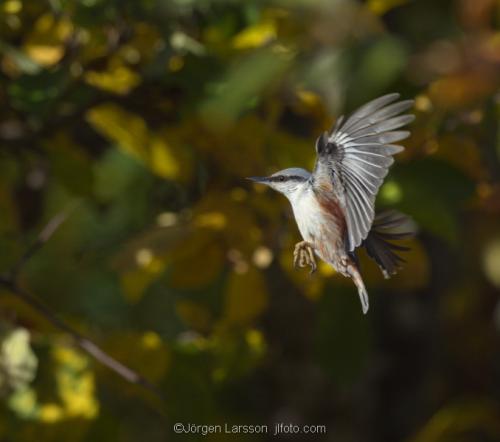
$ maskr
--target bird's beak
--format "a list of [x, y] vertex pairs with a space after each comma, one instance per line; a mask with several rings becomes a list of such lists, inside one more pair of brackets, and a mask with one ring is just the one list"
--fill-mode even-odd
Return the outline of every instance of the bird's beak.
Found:
[[263, 184], [267, 184], [269, 182], [269, 178], [267, 177], [248, 177], [247, 179], [254, 182]]

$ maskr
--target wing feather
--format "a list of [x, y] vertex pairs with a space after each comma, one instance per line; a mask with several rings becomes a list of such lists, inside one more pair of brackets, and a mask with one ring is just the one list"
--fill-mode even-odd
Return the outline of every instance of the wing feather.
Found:
[[[374, 134], [349, 137], [343, 142], [347, 145], [344, 147], [354, 146], [360, 144], [368, 144], [372, 143], [377, 144], [388, 144], [394, 142], [400, 141], [407, 138], [411, 133], [407, 131], [391, 131], [380, 134]], [[339, 142], [332, 137], [328, 138], [330, 142]]]
[[359, 121], [348, 129], [353, 133], [361, 129], [389, 119], [397, 115], [413, 106], [413, 100], [406, 100], [404, 101], [395, 103], [384, 108], [376, 112], [372, 115], [363, 120]]
[[414, 116], [410, 114], [399, 115], [403, 112], [411, 108], [413, 104], [413, 100], [396, 101], [400, 95], [395, 93], [380, 97], [364, 105], [347, 118], [340, 117], [333, 128], [331, 134], [324, 133], [315, 144], [318, 156], [313, 174], [313, 184], [328, 180], [332, 186], [346, 217], [347, 229], [347, 250], [352, 251], [362, 243], [371, 229], [375, 215], [374, 208], [375, 198], [393, 160], [392, 156], [402, 151], [404, 147], [394, 144], [408, 137], [410, 133], [399, 129], [413, 121]]
[[359, 121], [364, 119], [377, 111], [388, 104], [398, 99], [401, 96], [397, 93], [392, 93], [378, 98], [362, 106], [355, 111], [346, 121], [343, 125], [345, 131], [347, 131]]

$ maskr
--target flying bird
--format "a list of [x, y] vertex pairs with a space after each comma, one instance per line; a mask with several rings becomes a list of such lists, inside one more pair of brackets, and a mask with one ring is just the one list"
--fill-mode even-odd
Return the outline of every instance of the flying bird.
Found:
[[396, 273], [404, 261], [396, 252], [409, 249], [390, 241], [412, 236], [414, 228], [412, 221], [407, 217], [395, 211], [388, 211], [376, 214], [374, 208], [376, 195], [393, 161], [393, 156], [405, 149], [395, 143], [409, 137], [409, 131], [397, 130], [414, 120], [414, 116], [410, 114], [400, 115], [413, 106], [413, 100], [398, 101], [400, 94], [392, 93], [378, 98], [362, 106], [346, 118], [340, 116], [330, 133], [324, 132], [316, 141], [316, 162], [312, 173], [300, 168], [289, 168], [265, 177], [250, 177], [252, 181], [264, 184], [281, 193], [289, 199], [303, 241], [296, 244], [294, 252], [294, 265], [300, 267], [311, 266], [311, 273], [317, 269], [315, 255], [330, 264], [343, 276], [352, 278], [357, 288], [364, 314], [369, 310], [368, 294], [361, 275], [359, 262], [356, 252], [358, 248], [365, 248], [368, 254], [378, 265], [386, 278]]

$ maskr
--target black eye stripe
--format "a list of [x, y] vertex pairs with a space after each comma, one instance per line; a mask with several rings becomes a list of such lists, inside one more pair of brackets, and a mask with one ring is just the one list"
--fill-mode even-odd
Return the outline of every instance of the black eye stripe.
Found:
[[270, 177], [270, 181], [275, 182], [295, 181], [304, 181], [304, 178], [300, 176], [296, 175], [291, 175], [287, 176], [281, 175], [276, 175], [278, 176], [274, 176]]

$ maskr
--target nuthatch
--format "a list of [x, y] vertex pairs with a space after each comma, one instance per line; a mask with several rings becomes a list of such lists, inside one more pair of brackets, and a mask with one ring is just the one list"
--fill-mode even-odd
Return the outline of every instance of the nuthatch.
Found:
[[412, 235], [411, 220], [395, 211], [387, 211], [376, 215], [374, 209], [375, 198], [393, 160], [392, 155], [402, 152], [403, 146], [391, 144], [409, 137], [409, 131], [396, 130], [413, 121], [414, 115], [398, 115], [412, 107], [413, 100], [397, 101], [400, 94], [394, 93], [383, 96], [364, 105], [347, 118], [340, 117], [330, 133], [324, 132], [316, 141], [317, 159], [312, 173], [300, 168], [285, 169], [267, 177], [251, 177], [253, 181], [264, 184], [285, 195], [291, 203], [294, 215], [303, 240], [294, 247], [294, 266], [311, 266], [311, 273], [316, 270], [315, 254], [331, 265], [344, 276], [352, 278], [358, 290], [363, 312], [367, 312], [369, 307], [368, 294], [361, 276], [359, 263], [356, 253], [357, 248], [364, 247], [371, 258], [375, 260], [386, 278], [397, 272], [402, 260], [395, 252], [408, 249], [388, 240], [405, 238]]

